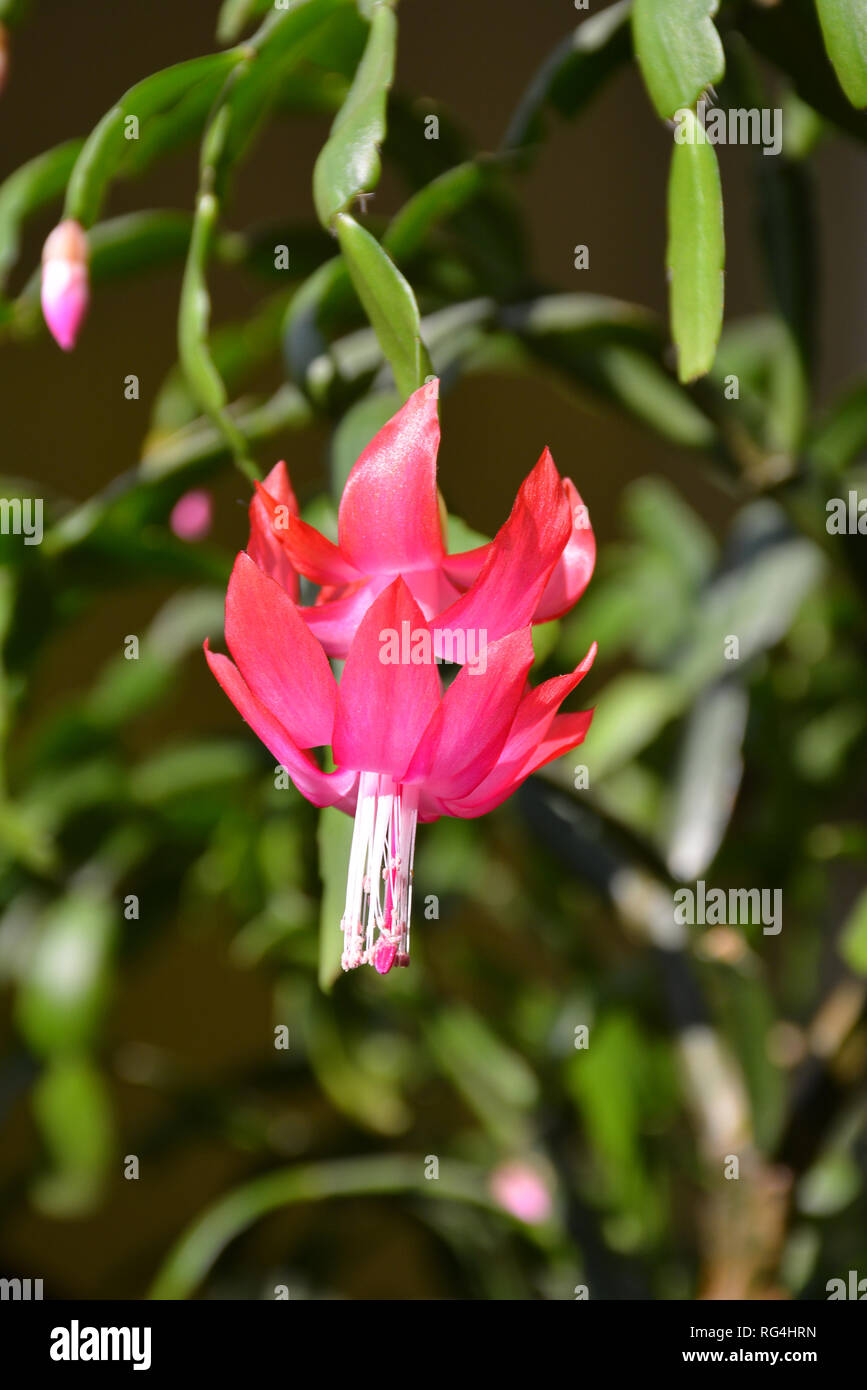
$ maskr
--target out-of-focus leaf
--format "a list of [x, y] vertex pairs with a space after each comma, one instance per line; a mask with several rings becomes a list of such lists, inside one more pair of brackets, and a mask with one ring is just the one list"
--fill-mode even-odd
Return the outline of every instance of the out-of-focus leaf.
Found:
[[773, 158], [761, 161], [759, 182], [760, 224], [768, 276], [791, 340], [781, 344], [781, 366], [772, 379], [777, 387], [773, 404], [774, 434], [782, 447], [793, 453], [800, 443], [809, 407], [808, 372], [814, 353], [816, 265], [811, 183], [807, 169], [796, 163]]
[[840, 774], [853, 747], [864, 731], [867, 719], [862, 700], [840, 702], [800, 728], [792, 746], [792, 762], [805, 779], [817, 782], [828, 780]]
[[149, 806], [159, 806], [174, 799], [236, 785], [255, 770], [258, 761], [256, 749], [251, 741], [219, 740], [213, 738], [206, 741], [185, 744], [161, 749], [138, 765], [130, 776], [130, 796], [133, 801]]
[[634, 0], [632, 11], [632, 28], [636, 54], [647, 90], [660, 117], [670, 120], [679, 109], [693, 106], [706, 88], [720, 80], [725, 70], [725, 58], [723, 46], [712, 19], [718, 8], [718, 0]]
[[82, 146], [82, 140], [71, 140], [28, 161], [7, 178], [0, 189], [0, 283], [14, 263], [18, 253], [22, 225], [28, 217], [61, 194]]
[[694, 692], [708, 681], [731, 672], [733, 656], [726, 654], [727, 638], [737, 638], [737, 660], [742, 663], [776, 644], [786, 634], [802, 602], [824, 573], [825, 563], [819, 547], [807, 539], [786, 533], [780, 513], [773, 503], [757, 502], [741, 514], [737, 539], [740, 551], [738, 562], [719, 576], [708, 589], [695, 619], [693, 637], [673, 667], [673, 673], [685, 690]]
[[223, 0], [217, 21], [217, 37], [219, 42], [224, 43], [234, 42], [243, 30], [252, 20], [260, 17], [273, 7], [273, 0]]
[[118, 908], [107, 900], [102, 893], [81, 887], [60, 898], [45, 911], [33, 957], [19, 991], [16, 1007], [17, 1025], [31, 1049], [43, 1055], [76, 1051], [88, 1045], [96, 1037], [109, 996], [109, 959], [117, 929]]
[[[268, 363], [279, 348], [282, 324], [287, 302], [284, 293], [270, 297], [250, 318], [223, 326], [214, 333], [211, 340], [211, 350], [215, 363], [229, 390], [235, 392], [244, 381]], [[150, 431], [144, 447], [146, 453], [174, 431], [189, 425], [198, 417], [199, 411], [181, 371], [176, 366], [167, 376], [158, 392], [151, 414]]]
[[791, 87], [784, 93], [782, 110], [783, 146], [783, 154], [785, 158], [794, 161], [805, 161], [816, 147], [827, 129], [821, 115], [805, 102]]
[[374, 1133], [392, 1135], [405, 1132], [409, 1127], [412, 1117], [395, 1082], [384, 1074], [373, 1072], [361, 1059], [358, 1048], [353, 1049], [343, 1036], [331, 1003], [312, 999], [305, 1021], [305, 1040], [308, 1054], [319, 1083], [339, 1109]]
[[154, 1299], [178, 1299], [188, 1297], [205, 1277], [224, 1248], [244, 1230], [267, 1213], [293, 1203], [316, 1201], [343, 1195], [394, 1194], [407, 1191], [448, 1201], [468, 1202], [490, 1209], [495, 1209], [481, 1170], [450, 1158], [442, 1162], [437, 1182], [426, 1179], [426, 1161], [423, 1155], [384, 1154], [368, 1158], [354, 1158], [313, 1165], [299, 1165], [269, 1173], [228, 1193], [202, 1214], [181, 1237], [158, 1274], [148, 1296]]
[[505, 326], [539, 342], [564, 341], [573, 346], [596, 347], [612, 343], [653, 349], [660, 344], [660, 332], [658, 324], [652, 313], [640, 306], [605, 296], [586, 294], [559, 294], [541, 296], [526, 303], [505, 307], [501, 316]]
[[522, 148], [538, 140], [542, 133], [542, 113], [547, 104], [563, 116], [569, 118], [578, 114], [604, 85], [613, 73], [630, 58], [631, 48], [628, 22], [631, 6], [630, 0], [620, 0], [598, 14], [589, 16], [563, 41], [556, 47], [533, 77], [510, 121], [502, 146], [504, 151]]
[[857, 974], [867, 976], [867, 890], [864, 890], [856, 900], [845, 921], [839, 939], [839, 951], [847, 965]]
[[867, 379], [861, 379], [850, 386], [833, 405], [814, 430], [810, 444], [810, 453], [819, 463], [823, 471], [832, 474], [842, 473], [867, 447]]
[[688, 383], [711, 369], [722, 326], [724, 291], [724, 243], [722, 193], [715, 148], [707, 142], [697, 117], [691, 112], [683, 114], [689, 140], [674, 144], [669, 180], [667, 261], [670, 278], [670, 314], [672, 335], [677, 351], [679, 380]]
[[168, 690], [174, 666], [189, 652], [199, 647], [206, 636], [216, 639], [222, 630], [223, 596], [216, 590], [199, 590], [175, 595], [159, 612], [140, 642], [138, 657], [127, 658], [121, 655], [109, 665], [89, 692], [85, 707], [89, 718], [102, 727], [118, 728], [148, 708]]
[[99, 223], [91, 229], [88, 238], [90, 253], [90, 272], [94, 283], [182, 260], [188, 247], [192, 223], [191, 215], [183, 212], [168, 210], [133, 213]]
[[336, 214], [345, 211], [358, 194], [372, 190], [378, 181], [380, 172], [379, 148], [385, 135], [385, 112], [386, 98], [393, 79], [397, 32], [397, 23], [389, 0], [374, 6], [370, 15], [370, 33], [363, 57], [347, 97], [333, 124], [328, 140], [317, 158], [313, 180], [315, 205], [322, 225], [329, 228]]
[[373, 327], [385, 357], [392, 369], [398, 389], [405, 399], [424, 382], [426, 376], [434, 373], [422, 338], [419, 312], [410, 286], [376, 240], [350, 216], [340, 212], [335, 220], [339, 243], [355, 288]]
[[466, 1006], [457, 1005], [432, 1017], [425, 1029], [431, 1050], [456, 1087], [465, 1097], [496, 1139], [506, 1147], [520, 1149], [526, 1143], [530, 1112], [538, 1097], [539, 1088], [537, 1078], [522, 1057], [507, 1046], [481, 1016]]
[[693, 707], [686, 724], [680, 762], [674, 778], [669, 825], [665, 839], [666, 860], [671, 873], [681, 881], [696, 880], [711, 863], [723, 839], [734, 805], [743, 770], [742, 745], [748, 711], [748, 699], [744, 688], [732, 682], [720, 682], [704, 693]]
[[867, 106], [867, 10], [861, 0], [815, 0], [828, 55], [834, 67], [842, 87], [852, 105], [861, 108]]
[[284, 328], [284, 349], [288, 367], [294, 381], [316, 394], [317, 381], [311, 379], [310, 368], [313, 363], [325, 357], [328, 352], [328, 342], [320, 326], [320, 317], [325, 303], [334, 296], [339, 296], [344, 286], [350, 283], [346, 263], [342, 257], [336, 257], [319, 266], [296, 292], [288, 308]]
[[354, 824], [352, 818], [335, 808], [324, 808], [319, 814], [317, 841], [319, 857], [319, 873], [323, 888], [320, 913], [319, 960], [318, 976], [320, 988], [327, 994], [341, 973], [341, 958], [344, 944], [341, 928], [346, 896], [346, 881]]
[[654, 1077], [655, 1105], [661, 1102], [657, 1057], [629, 1015], [618, 1013], [605, 1017], [591, 1027], [589, 1047], [574, 1054], [568, 1068], [568, 1085], [579, 1106], [583, 1122], [591, 1138], [598, 1171], [597, 1181], [603, 1184], [603, 1200], [628, 1212], [633, 1221], [639, 1216], [643, 1229], [653, 1228], [661, 1218], [662, 1194], [651, 1180], [643, 1150], [641, 1129], [643, 1122], [649, 1075]]
[[853, 1202], [861, 1189], [862, 1179], [859, 1166], [851, 1154], [838, 1148], [824, 1155], [811, 1167], [798, 1184], [797, 1203], [799, 1210], [813, 1217], [826, 1218], [842, 1211]]
[[111, 1101], [105, 1081], [94, 1065], [86, 1057], [70, 1056], [52, 1060], [35, 1085], [33, 1093], [34, 1114], [44, 1143], [51, 1159], [52, 1171], [38, 1179], [33, 1192], [34, 1202], [46, 1215], [65, 1218], [80, 1217], [89, 1211], [99, 1196], [112, 1156], [115, 1140]]
[[141, 125], [150, 117], [186, 96], [192, 85], [203, 80], [214, 80], [228, 73], [239, 60], [237, 52], [229, 51], [184, 62], [158, 72], [132, 87], [102, 119], [85, 142], [72, 171], [67, 189], [66, 215], [88, 226], [96, 219], [107, 187], [127, 152], [129, 143], [125, 138], [125, 121], [127, 116], [135, 116]]
[[770, 6], [750, 5], [740, 12], [738, 22], [740, 29], [760, 54], [791, 78], [800, 97], [828, 120], [862, 140], [867, 140], [867, 121], [861, 112], [855, 110], [842, 92], [834, 69], [826, 56], [814, 0], [786, 0], [785, 4]]
[[433, 225], [453, 215], [474, 198], [489, 183], [492, 166], [470, 161], [446, 171], [409, 199], [391, 221], [382, 238], [382, 245], [396, 261], [400, 261], [416, 255]]
[[568, 294], [542, 297], [528, 304], [508, 307], [501, 314], [505, 326], [520, 334], [531, 351], [569, 377], [575, 383], [650, 426], [666, 438], [688, 447], [707, 448], [715, 439], [714, 426], [660, 364], [661, 331], [654, 317], [641, 307], [600, 296]]
[[21, 22], [26, 16], [30, 8], [31, 0], [0, 0], [0, 18], [6, 25], [11, 27]]
[[377, 432], [402, 405], [401, 397], [395, 391], [364, 396], [345, 414], [334, 431], [330, 447], [330, 475], [332, 496], [338, 501], [341, 497], [345, 483], [354, 464]]
[[625, 498], [625, 514], [631, 530], [646, 546], [667, 556], [690, 586], [697, 587], [708, 580], [716, 558], [717, 548], [712, 534], [694, 509], [690, 507], [676, 488], [663, 478], [641, 478], [629, 486]]
[[681, 708], [681, 698], [677, 683], [663, 675], [647, 673], [630, 673], [618, 677], [607, 685], [599, 702], [581, 755], [590, 770], [590, 785], [609, 771], [623, 765], [644, 748]]

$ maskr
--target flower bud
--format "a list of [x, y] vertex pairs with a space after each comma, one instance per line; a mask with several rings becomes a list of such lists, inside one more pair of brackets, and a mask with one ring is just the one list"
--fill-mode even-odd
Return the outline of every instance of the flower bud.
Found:
[[209, 533], [212, 522], [212, 501], [210, 493], [204, 490], [197, 489], [186, 492], [177, 502], [170, 515], [170, 528], [178, 538], [188, 541], [196, 541], [204, 538]]
[[81, 324], [86, 314], [89, 302], [88, 255], [87, 239], [81, 225], [73, 220], [64, 220], [50, 233], [43, 248], [41, 299], [44, 318], [52, 335], [63, 350], [68, 351], [74, 347]]

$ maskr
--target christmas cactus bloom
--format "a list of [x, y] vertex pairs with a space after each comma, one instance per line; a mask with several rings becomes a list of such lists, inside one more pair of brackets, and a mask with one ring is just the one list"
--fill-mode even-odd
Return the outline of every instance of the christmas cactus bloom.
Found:
[[[444, 815], [474, 818], [500, 805], [534, 770], [583, 742], [593, 712], [558, 713], [560, 705], [591, 667], [595, 646], [573, 672], [531, 688], [527, 681], [534, 653], [526, 605], [516, 598], [517, 624], [485, 646], [485, 662], [465, 663], [443, 694], [435, 656], [437, 627], [427, 620], [405, 577], [395, 576], [367, 607], [351, 642], [338, 685], [324, 648], [277, 575], [266, 573], [260, 559], [242, 551], [236, 561], [227, 592], [225, 634], [234, 661], [205, 647], [208, 664], [226, 694], [303, 794], [314, 806], [335, 806], [355, 816], [343, 921], [345, 970], [368, 962], [381, 974], [409, 961], [411, 889], [416, 826]], [[335, 770], [326, 772], [310, 751], [330, 745]], [[468, 616], [473, 614], [481, 577], [466, 596]], [[470, 634], [462, 628], [467, 650]]]
[[70, 351], [74, 346], [89, 304], [88, 248], [85, 233], [78, 222], [70, 219], [62, 222], [50, 233], [44, 245], [42, 258], [41, 301], [45, 322], [59, 346], [65, 351]]
[[301, 608], [303, 618], [330, 656], [344, 657], [368, 605], [400, 574], [427, 620], [437, 619], [443, 630], [469, 624], [485, 631], [491, 641], [522, 626], [559, 617], [573, 606], [590, 580], [595, 560], [595, 541], [584, 504], [571, 480], [561, 478], [547, 448], [520, 489], [511, 514], [492, 542], [464, 554], [446, 554], [435, 468], [440, 434], [437, 412], [438, 381], [420, 387], [374, 437], [351, 470], [339, 507], [337, 545], [300, 518], [284, 471], [279, 477], [283, 498], [271, 486], [277, 470], [257, 490], [258, 513], [252, 518], [257, 547], [264, 547], [263, 518], [267, 521], [289, 569], [321, 586], [315, 604]]

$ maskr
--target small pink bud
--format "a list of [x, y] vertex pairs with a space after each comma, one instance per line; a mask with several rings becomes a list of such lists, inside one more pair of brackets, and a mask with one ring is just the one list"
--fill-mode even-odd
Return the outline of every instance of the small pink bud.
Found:
[[552, 1210], [552, 1198], [548, 1187], [539, 1172], [528, 1163], [521, 1161], [514, 1161], [503, 1164], [490, 1177], [490, 1189], [495, 1200], [501, 1207], [519, 1220], [530, 1225], [540, 1224], [547, 1220]]
[[188, 541], [196, 541], [205, 537], [210, 530], [212, 522], [212, 502], [210, 493], [203, 490], [191, 490], [183, 495], [175, 505], [170, 515], [170, 528], [178, 538]]
[[74, 346], [89, 303], [88, 248], [85, 233], [78, 222], [69, 219], [60, 223], [49, 235], [43, 248], [41, 299], [44, 317], [51, 334], [64, 351], [70, 351]]

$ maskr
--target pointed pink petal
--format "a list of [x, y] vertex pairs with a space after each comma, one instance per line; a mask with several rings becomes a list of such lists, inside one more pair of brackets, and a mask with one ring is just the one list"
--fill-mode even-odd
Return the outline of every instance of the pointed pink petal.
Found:
[[[249, 506], [250, 535], [246, 550], [259, 568], [283, 587], [292, 599], [297, 602], [299, 595], [298, 575], [272, 527], [269, 511], [261, 497], [256, 492]], [[277, 506], [286, 507], [291, 514], [297, 515], [299, 509], [284, 461], [279, 461], [266, 477], [262, 487]]]
[[596, 553], [595, 539], [586, 509], [574, 484], [569, 478], [563, 478], [562, 484], [572, 514], [572, 530], [565, 548], [553, 571], [534, 615], [534, 622], [546, 622], [562, 616], [572, 608], [586, 588], [594, 569]]
[[468, 665], [463, 666], [447, 691], [423, 736], [405, 776], [406, 781], [423, 780], [426, 793], [445, 799], [465, 796], [490, 772], [500, 754], [516, 713], [534, 657], [530, 628], [525, 628], [494, 643], [487, 649], [485, 670], [476, 672]]
[[419, 664], [401, 661], [394, 664], [383, 661], [385, 634], [396, 633], [398, 642], [405, 631], [409, 642], [412, 634], [428, 630], [423, 615], [403, 579], [398, 577], [383, 591], [367, 611], [352, 642], [340, 682], [332, 743], [334, 759], [338, 766], [388, 774], [399, 779], [404, 772], [423, 733], [441, 698], [437, 667], [432, 661]]
[[270, 520], [273, 532], [295, 569], [316, 583], [332, 585], [358, 580], [362, 573], [345, 558], [339, 547], [291, 511], [289, 507], [280, 505], [260, 483], [256, 483], [256, 494], [261, 501]]
[[350, 814], [354, 814], [357, 774], [346, 770], [325, 774], [304, 751], [300, 750], [277, 718], [257, 701], [234, 664], [226, 656], [211, 652], [206, 641], [204, 648], [209, 667], [224, 691], [254, 732], [288, 773], [300, 793], [316, 806], [336, 806]]
[[438, 382], [432, 382], [415, 391], [400, 410], [378, 432], [356, 462], [346, 482], [339, 510], [340, 548], [363, 574], [438, 568], [444, 553], [436, 479], [436, 460], [440, 434], [437, 413]]
[[229, 584], [226, 602], [226, 642], [252, 695], [286, 728], [295, 743], [303, 748], [330, 744], [338, 688], [323, 649], [306, 626], [293, 602], [277, 583], [262, 572], [245, 552], [238, 554]]
[[580, 682], [592, 665], [597, 651], [594, 643], [583, 660], [572, 673], [552, 679], [526, 694], [520, 705], [496, 765], [488, 776], [468, 795], [456, 801], [444, 799], [443, 808], [446, 813], [465, 817], [485, 814], [506, 799], [530, 773], [582, 741], [592, 718], [593, 710], [555, 717], [559, 705]]
[[549, 578], [568, 540], [571, 527], [570, 508], [550, 453], [546, 448], [534, 469], [522, 485], [509, 518], [494, 539], [477, 579], [467, 593], [431, 623], [435, 631], [458, 628], [486, 631], [489, 643], [530, 623]]

